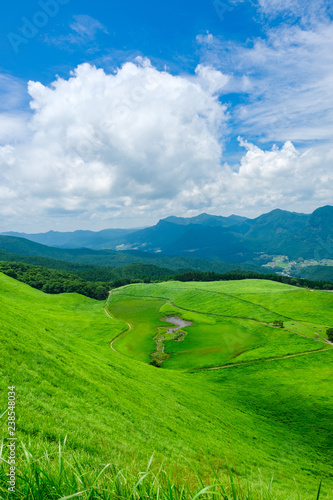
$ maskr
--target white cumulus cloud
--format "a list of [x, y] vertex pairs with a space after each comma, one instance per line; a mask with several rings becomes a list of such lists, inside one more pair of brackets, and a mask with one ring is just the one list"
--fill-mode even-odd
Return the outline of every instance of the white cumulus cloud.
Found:
[[75, 213], [86, 219], [96, 212], [111, 217], [125, 210], [134, 216], [137, 210], [155, 211], [154, 199], [160, 207], [168, 200], [175, 198], [190, 182], [200, 187], [219, 172], [222, 151], [221, 138], [227, 111], [216, 95], [226, 79], [221, 73], [210, 68], [199, 67], [196, 77], [176, 76], [156, 70], [147, 59], [139, 58], [135, 62], [124, 64], [115, 74], [109, 74], [88, 64], [78, 66], [67, 81], [59, 78], [48, 87], [38, 82], [30, 82], [28, 86], [33, 114], [29, 123], [30, 139], [14, 145], [1, 156], [1, 170], [6, 172], [6, 185], [17, 193], [16, 214], [22, 217], [29, 212], [33, 215], [44, 213]]
[[[200, 65], [194, 75], [175, 76], [165, 71], [158, 71], [147, 59], [139, 58], [133, 62], [128, 62], [111, 75], [88, 64], [79, 65], [67, 79], [58, 78], [49, 87], [37, 82], [29, 82], [28, 88], [31, 99], [31, 117], [25, 123], [26, 133], [15, 137], [10, 132], [8, 142], [0, 144], [0, 214], [1, 230], [35, 230], [88, 228], [97, 229], [119, 225], [145, 225], [172, 214], [188, 216], [204, 211], [224, 215], [235, 213], [254, 216], [277, 207], [291, 210], [308, 211], [331, 202], [333, 148], [328, 145], [299, 150], [288, 139], [281, 148], [262, 149], [245, 139], [239, 139], [245, 151], [239, 165], [232, 168], [223, 161], [223, 139], [228, 133], [228, 110], [219, 100], [225, 85], [230, 85], [226, 76], [209, 65]], [[3, 132], [11, 122], [11, 114], [0, 115]]]
[[242, 157], [239, 167], [236, 171], [232, 171], [229, 166], [225, 165], [217, 181], [211, 186], [207, 185], [205, 190], [211, 193], [212, 211], [223, 208], [224, 212], [232, 213], [236, 206], [239, 213], [256, 215], [276, 208], [309, 213], [319, 206], [331, 203], [331, 195], [333, 188], [333, 173], [332, 169], [333, 153], [333, 148], [315, 148], [300, 152], [289, 140], [280, 148], [275, 146], [269, 150], [262, 149], [240, 138], [240, 143], [246, 150], [246, 154]]

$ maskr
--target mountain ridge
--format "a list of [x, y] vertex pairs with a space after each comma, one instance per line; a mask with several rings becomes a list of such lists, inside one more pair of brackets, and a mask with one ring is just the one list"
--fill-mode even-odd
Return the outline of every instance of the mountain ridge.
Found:
[[[235, 215], [227, 217], [210, 215], [205, 213], [189, 218], [172, 216], [159, 220], [156, 225], [140, 229], [112, 229], [95, 232], [91, 231], [58, 232], [38, 233], [30, 235], [23, 233], [2, 233], [1, 238], [19, 238], [46, 245], [41, 240], [53, 241], [52, 249], [76, 249], [79, 255], [83, 248], [92, 252], [103, 250], [107, 252], [124, 251], [141, 251], [147, 254], [158, 254], [167, 256], [187, 256], [219, 262], [236, 263], [244, 263], [255, 259], [264, 254], [273, 255], [284, 255], [291, 259], [333, 259], [333, 206], [318, 207], [312, 214], [306, 214], [276, 209], [252, 219]], [[3, 239], [1, 249], [13, 252], [8, 240], [9, 247]]]

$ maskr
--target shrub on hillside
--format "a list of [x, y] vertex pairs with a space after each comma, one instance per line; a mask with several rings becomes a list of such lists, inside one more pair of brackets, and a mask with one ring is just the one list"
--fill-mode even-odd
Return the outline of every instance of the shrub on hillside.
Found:
[[333, 328], [331, 327], [332, 328], [328, 328], [326, 331], [327, 336], [329, 341], [333, 342]]
[[161, 362], [155, 359], [153, 359], [148, 363], [152, 366], [157, 367], [161, 367]]

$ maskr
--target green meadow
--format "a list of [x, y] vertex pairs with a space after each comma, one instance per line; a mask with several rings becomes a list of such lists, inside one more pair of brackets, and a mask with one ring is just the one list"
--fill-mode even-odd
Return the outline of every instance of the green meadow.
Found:
[[[332, 376], [333, 351], [324, 340], [326, 327], [332, 326], [332, 293], [302, 290], [287, 285], [259, 280], [248, 280], [233, 282], [136, 284], [113, 290], [107, 304], [76, 294], [47, 295], [0, 273], [0, 327], [1, 346], [0, 369], [0, 410], [3, 445], [0, 449], [0, 498], [41, 499], [79, 498], [128, 499], [170, 499], [218, 498], [226, 500], [329, 500], [333, 497]], [[7, 491], [7, 386], [16, 387], [17, 484], [15, 494]], [[182, 329], [181, 340], [164, 340], [164, 352], [168, 355], [159, 369], [149, 364], [156, 345], [154, 338], [159, 332], [163, 336], [170, 325], [162, 319], [174, 314], [194, 324]], [[284, 328], [272, 327], [273, 321], [283, 321]]]
[[[154, 350], [153, 338], [166, 315], [175, 315], [194, 323], [184, 329], [185, 336], [182, 341], [165, 340], [165, 350], [170, 356], [162, 362], [162, 367], [171, 369], [206, 368], [220, 366], [227, 364], [280, 357], [319, 350], [330, 347], [325, 341], [325, 330], [333, 323], [332, 296], [329, 292], [313, 292], [278, 283], [259, 280], [245, 280], [233, 282], [186, 283], [174, 282], [130, 285], [119, 289], [110, 295], [107, 308], [116, 318], [130, 323], [131, 327], [113, 343], [114, 348], [121, 353], [134, 359], [149, 362], [151, 354]], [[274, 325], [274, 321], [282, 321], [283, 329]]]

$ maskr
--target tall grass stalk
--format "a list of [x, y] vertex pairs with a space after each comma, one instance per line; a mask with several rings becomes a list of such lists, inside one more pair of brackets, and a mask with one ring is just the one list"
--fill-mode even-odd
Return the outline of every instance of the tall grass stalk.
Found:
[[[248, 484], [246, 488], [241, 489], [238, 475], [228, 468], [228, 478], [220, 477], [209, 463], [212, 473], [212, 480], [210, 484], [206, 483], [197, 469], [190, 464], [195, 476], [197, 486], [189, 485], [182, 479], [176, 477], [164, 469], [162, 463], [155, 473], [152, 469], [153, 455], [150, 459], [145, 471], [136, 474], [127, 470], [120, 470], [112, 463], [105, 464], [98, 469], [94, 468], [87, 469], [80, 464], [74, 453], [65, 451], [66, 438], [62, 444], [59, 440], [58, 450], [52, 454], [45, 452], [40, 458], [35, 458], [30, 450], [21, 442], [22, 456], [16, 471], [16, 489], [14, 493], [8, 491], [6, 472], [8, 468], [8, 464], [4, 457], [5, 446], [3, 440], [0, 443], [0, 500], [68, 500], [72, 498], [79, 498], [83, 500], [220, 500], [274, 500], [281, 497], [275, 497], [273, 493], [273, 479], [267, 486], [260, 480], [260, 487], [253, 489], [253, 484]], [[316, 500], [320, 499], [321, 484], [320, 482]]]

